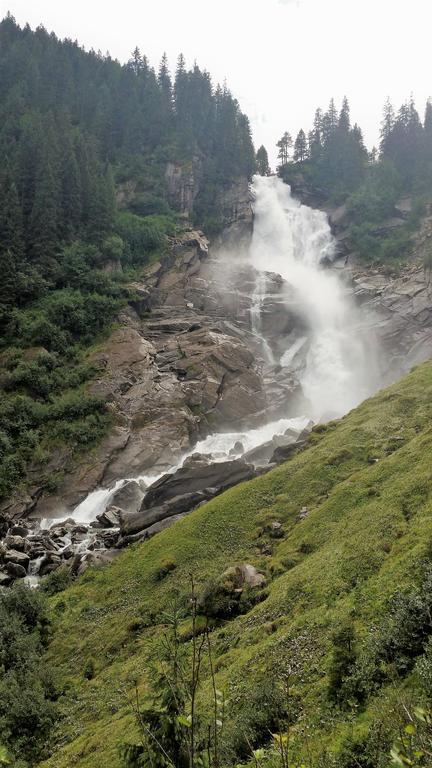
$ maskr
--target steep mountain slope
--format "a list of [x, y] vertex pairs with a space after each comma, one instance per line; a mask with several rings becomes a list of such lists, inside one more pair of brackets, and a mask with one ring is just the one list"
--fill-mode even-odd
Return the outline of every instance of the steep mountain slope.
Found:
[[[224, 493], [148, 543], [130, 548], [106, 570], [88, 571], [72, 588], [52, 598], [53, 635], [49, 651], [53, 663], [60, 664], [64, 690], [57, 745], [45, 768], [119, 766], [118, 745], [123, 742], [139, 743], [140, 737], [131, 708], [135, 678], [144, 697], [153, 682], [151, 660], [166, 629], [166, 614], [175, 595], [187, 608], [190, 573], [194, 575], [199, 593], [233, 565], [251, 563], [266, 576], [267, 588], [245, 604], [241, 615], [220, 612], [210, 626], [217, 685], [227, 695], [226, 765], [248, 760], [248, 741], [255, 747], [268, 745], [280, 707], [291, 710], [292, 759], [313, 766], [390, 766], [389, 748], [404, 714], [401, 706], [431, 694], [430, 590], [425, 587], [431, 555], [432, 362], [414, 369], [404, 380], [381, 392], [337, 422], [315, 428], [307, 447], [278, 469]], [[185, 649], [191, 645], [191, 619], [186, 617], [180, 626]], [[278, 687], [289, 676], [291, 690], [288, 701], [275, 700]], [[207, 670], [202, 693], [204, 702], [210, 694], [210, 683]], [[88, 680], [83, 669], [90, 659], [95, 676]], [[339, 663], [346, 650], [351, 651], [348, 663]], [[262, 765], [280, 765], [269, 758]]]
[[96, 446], [114, 426], [103, 399], [89, 395], [90, 384], [100, 372], [90, 359], [100, 340], [105, 339], [130, 295], [129, 283], [148, 262], [169, 251], [169, 241], [188, 219], [209, 223], [213, 232], [231, 221], [232, 211], [247, 193], [248, 179], [255, 169], [254, 153], [248, 120], [227, 88], [214, 86], [208, 73], [196, 66], [189, 70], [181, 56], [173, 80], [164, 56], [156, 73], [138, 47], [124, 66], [107, 56], [85, 51], [75, 42], [59, 39], [40, 26], [33, 32], [28, 25], [21, 28], [9, 13], [0, 23], [0, 337], [0, 502], [2, 506], [18, 488], [27, 492], [30, 505], [42, 491], [55, 489], [64, 469], [55, 462], [61, 454], [69, 464]]

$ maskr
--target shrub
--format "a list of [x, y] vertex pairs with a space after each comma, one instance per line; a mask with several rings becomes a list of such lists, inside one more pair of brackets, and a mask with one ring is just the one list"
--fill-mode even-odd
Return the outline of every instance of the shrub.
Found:
[[176, 564], [172, 560], [166, 559], [161, 562], [161, 563], [158, 569], [156, 570], [154, 578], [155, 578], [155, 581], [160, 581], [166, 577], [170, 573], [176, 569]]
[[128, 255], [127, 260], [132, 264], [142, 264], [147, 261], [151, 252], [162, 248], [166, 242], [166, 234], [174, 230], [172, 218], [161, 216], [148, 216], [144, 217], [131, 213], [120, 213], [117, 218], [116, 227], [117, 231], [125, 243]]
[[331, 660], [328, 675], [328, 695], [331, 700], [340, 704], [346, 703], [346, 692], [344, 689], [344, 684], [346, 680], [350, 676], [356, 659], [355, 648], [355, 636], [354, 627], [351, 621], [346, 621], [332, 637], [333, 646]]
[[95, 672], [95, 664], [94, 659], [90, 657], [86, 660], [83, 671], [83, 675], [85, 679], [89, 680], [93, 679]]
[[52, 676], [42, 661], [42, 652], [46, 643], [48, 624], [44, 600], [41, 594], [20, 585], [0, 593], [0, 730], [3, 744], [15, 755], [33, 765], [43, 757], [47, 742], [47, 738], [55, 720], [55, 707], [53, 700], [56, 694]]
[[40, 589], [42, 592], [49, 596], [56, 594], [66, 589], [72, 582], [70, 571], [64, 567], [60, 567], [48, 574], [41, 580]]

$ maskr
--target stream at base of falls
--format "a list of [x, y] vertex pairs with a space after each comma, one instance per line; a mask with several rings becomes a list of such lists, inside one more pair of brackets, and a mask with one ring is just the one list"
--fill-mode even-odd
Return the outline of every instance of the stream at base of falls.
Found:
[[[306, 412], [294, 417], [280, 418], [251, 429], [234, 429], [230, 432], [215, 433], [197, 443], [170, 471], [175, 472], [189, 456], [196, 453], [211, 456], [211, 462], [225, 461], [235, 455], [242, 455], [291, 429], [301, 432], [310, 420], [317, 421], [343, 415], [371, 394], [379, 385], [375, 352], [372, 339], [366, 344], [358, 331], [359, 321], [355, 304], [340, 276], [327, 266], [335, 257], [335, 243], [325, 214], [302, 205], [291, 196], [290, 188], [276, 177], [255, 177], [252, 187], [254, 214], [254, 228], [249, 250], [249, 263], [256, 271], [256, 284], [251, 299], [250, 322], [252, 332], [260, 342], [264, 366], [277, 366], [283, 374], [292, 375], [294, 364], [307, 404]], [[277, 349], [266, 336], [262, 320], [267, 298], [268, 273], [280, 275], [287, 287], [290, 302], [294, 301], [302, 321], [297, 333], [278, 340]], [[138, 480], [143, 488], [151, 484], [162, 475], [149, 473], [139, 477], [119, 479], [112, 487], [96, 489], [70, 513], [76, 525], [88, 525], [107, 509], [116, 492], [130, 480]], [[33, 586], [37, 583], [39, 559], [30, 563], [28, 581]], [[82, 552], [90, 546], [95, 535], [90, 528], [79, 546]], [[42, 521], [41, 527], [47, 529], [59, 523], [60, 519]], [[236, 255], [234, 250], [229, 256], [235, 263]], [[70, 546], [66, 537], [64, 547]]]

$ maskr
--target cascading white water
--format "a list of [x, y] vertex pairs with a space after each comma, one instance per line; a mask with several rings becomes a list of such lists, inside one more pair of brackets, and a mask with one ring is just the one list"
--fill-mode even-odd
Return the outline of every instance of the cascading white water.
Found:
[[[338, 276], [329, 269], [323, 269], [320, 264], [325, 257], [332, 258], [334, 251], [334, 240], [325, 214], [302, 205], [292, 197], [290, 188], [278, 178], [256, 176], [253, 182], [255, 222], [250, 254], [251, 262], [257, 270], [275, 272], [281, 275], [295, 291], [301, 310], [310, 326], [310, 343], [305, 369], [301, 376], [301, 382], [305, 395], [311, 401], [312, 418], [318, 419], [327, 414], [342, 415], [367, 397], [374, 388], [374, 357], [372, 345], [367, 350], [357, 331], [357, 313], [354, 303], [347, 294]], [[292, 346], [281, 359], [282, 364], [288, 365], [293, 356]]]
[[262, 349], [267, 362], [272, 363], [274, 362], [274, 356], [271, 348], [268, 342], [262, 334], [262, 315], [263, 303], [265, 296], [265, 285], [266, 281], [265, 274], [260, 271], [257, 276], [254, 294], [252, 296], [252, 301], [250, 313], [251, 319], [251, 328], [254, 334], [259, 337], [262, 345]]

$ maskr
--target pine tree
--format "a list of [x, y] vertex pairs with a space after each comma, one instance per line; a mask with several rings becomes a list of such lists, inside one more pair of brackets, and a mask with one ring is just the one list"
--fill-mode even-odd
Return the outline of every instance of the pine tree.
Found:
[[316, 138], [320, 139], [321, 137], [322, 128], [323, 114], [321, 108], [317, 108], [314, 118], [313, 130]]
[[339, 116], [339, 127], [341, 130], [348, 131], [350, 130], [350, 109], [348, 100], [346, 96], [344, 96], [341, 110]]
[[281, 138], [277, 143], [277, 146], [279, 150], [278, 158], [281, 162], [281, 167], [287, 164], [289, 160], [289, 151], [293, 143], [291, 135], [286, 131]]
[[128, 62], [127, 66], [137, 77], [143, 69], [143, 59], [139, 48], [135, 47], [130, 60]]
[[366, 151], [362, 131], [360, 127], [357, 123], [355, 123], [352, 129], [352, 134], [354, 138], [360, 147], [363, 151]]
[[8, 171], [0, 181], [0, 251], [5, 252], [9, 252], [17, 265], [23, 259], [24, 253], [24, 239], [22, 211], [15, 182], [14, 182], [11, 174]]
[[43, 267], [43, 271], [51, 272], [52, 260], [58, 252], [59, 248], [59, 187], [52, 161], [47, 152], [41, 157], [36, 179], [34, 199], [29, 222], [30, 249], [33, 260], [38, 260]]
[[426, 104], [424, 121], [423, 126], [423, 170], [425, 175], [432, 179], [432, 101], [429, 99]]
[[0, 311], [0, 328], [3, 320], [7, 319], [7, 308], [13, 305], [19, 290], [19, 282], [18, 273], [22, 269], [24, 254], [24, 239], [22, 213], [16, 186], [10, 174], [6, 173], [4, 177], [0, 182]]
[[267, 151], [263, 145], [261, 145], [258, 150], [256, 154], [256, 161], [258, 174], [262, 176], [268, 176], [271, 172], [268, 159], [268, 155]]
[[308, 147], [305, 133], [302, 128], [298, 134], [295, 141], [294, 146], [294, 154], [293, 156], [294, 162], [298, 162], [303, 163], [307, 156], [308, 151]]
[[381, 155], [384, 155], [386, 150], [386, 146], [395, 124], [395, 116], [394, 109], [391, 103], [389, 98], [387, 98], [383, 110], [383, 116], [381, 124], [380, 137], [380, 151]]
[[425, 110], [424, 125], [424, 129], [425, 137], [430, 140], [432, 145], [432, 103], [431, 99], [428, 99]]
[[378, 154], [378, 150], [376, 146], [373, 146], [373, 147], [368, 156], [369, 160], [371, 164], [375, 164], [377, 162]]
[[168, 61], [166, 52], [164, 53], [161, 60], [159, 67], [158, 74], [158, 83], [162, 92], [164, 99], [165, 103], [170, 106], [172, 105], [172, 84], [169, 69]]
[[329, 123], [331, 130], [333, 130], [337, 127], [338, 123], [338, 115], [337, 110], [335, 104], [334, 98], [331, 98], [329, 105], [328, 113]]
[[81, 182], [78, 164], [73, 144], [70, 135], [66, 134], [61, 173], [61, 199], [62, 217], [61, 230], [62, 236], [67, 242], [75, 238], [79, 233], [81, 223], [82, 211], [82, 199]]
[[115, 187], [112, 169], [109, 164], [103, 174], [99, 169], [97, 174], [93, 174], [92, 181], [91, 203], [89, 207], [87, 230], [88, 236], [91, 241], [99, 244], [112, 232], [116, 205], [115, 200]]

